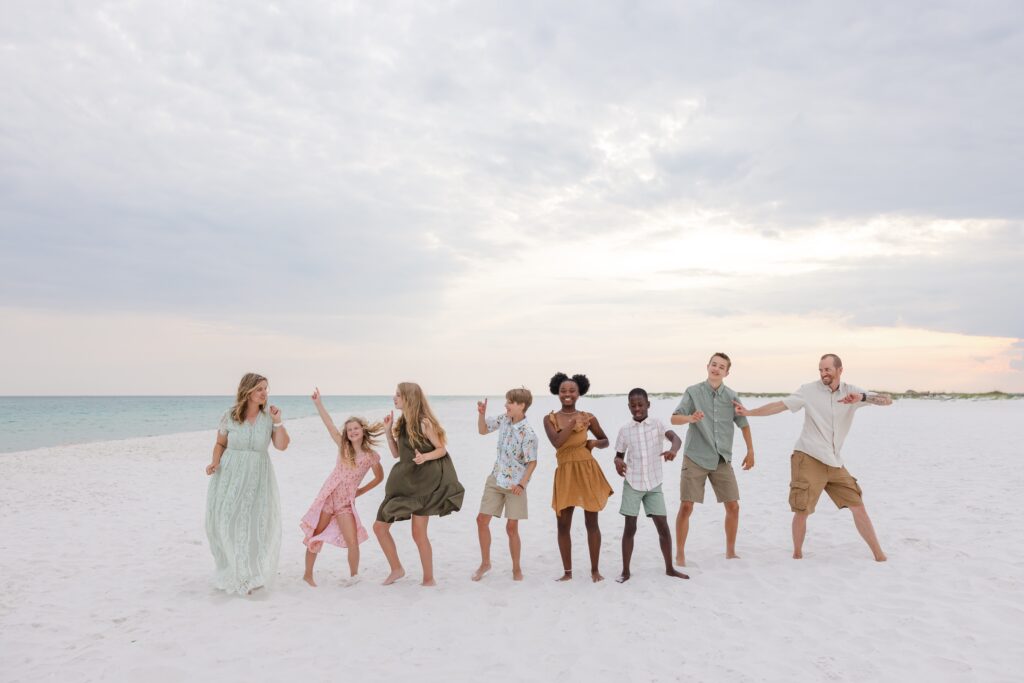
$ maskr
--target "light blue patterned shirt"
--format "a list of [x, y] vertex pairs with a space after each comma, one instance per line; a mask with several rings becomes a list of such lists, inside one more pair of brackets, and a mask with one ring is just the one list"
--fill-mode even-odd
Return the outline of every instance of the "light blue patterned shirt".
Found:
[[520, 482], [528, 464], [537, 459], [538, 441], [536, 434], [525, 418], [514, 424], [506, 414], [495, 418], [486, 418], [487, 432], [499, 431], [496, 460], [492, 472], [498, 486], [502, 488], [510, 488]]

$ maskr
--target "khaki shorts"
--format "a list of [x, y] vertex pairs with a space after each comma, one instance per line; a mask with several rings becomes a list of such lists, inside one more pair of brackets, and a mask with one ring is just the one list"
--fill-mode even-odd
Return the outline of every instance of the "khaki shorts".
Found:
[[845, 468], [828, 466], [804, 452], [796, 451], [791, 455], [791, 478], [789, 502], [793, 512], [812, 514], [823, 490], [827, 493], [838, 508], [863, 505], [862, 491], [856, 480]]
[[698, 465], [685, 455], [681, 474], [680, 501], [689, 501], [699, 503], [704, 503], [705, 480], [710, 479], [714, 492], [719, 503], [733, 502], [739, 500], [738, 484], [731, 464], [720, 459], [718, 466], [715, 470], [708, 470]]
[[487, 478], [480, 506], [479, 513], [501, 518], [503, 510], [507, 519], [520, 520], [527, 519], [527, 493], [525, 488], [522, 495], [515, 495], [510, 489], [500, 488], [497, 484], [493, 474]]

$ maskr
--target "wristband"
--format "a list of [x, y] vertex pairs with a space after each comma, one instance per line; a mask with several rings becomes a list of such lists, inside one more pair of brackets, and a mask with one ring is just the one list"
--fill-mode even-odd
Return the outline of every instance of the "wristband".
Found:
[[281, 423], [274, 423], [272, 429], [276, 429], [280, 427], [284, 427], [285, 426], [283, 422], [279, 422]]
[[862, 402], [866, 402], [867, 400], [867, 394], [866, 392], [862, 392]]

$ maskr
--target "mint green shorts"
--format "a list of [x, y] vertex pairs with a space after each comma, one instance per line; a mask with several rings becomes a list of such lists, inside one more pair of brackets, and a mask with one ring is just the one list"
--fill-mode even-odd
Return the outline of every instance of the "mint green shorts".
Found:
[[625, 516], [637, 517], [642, 503], [645, 514], [649, 517], [654, 516], [667, 516], [665, 501], [662, 490], [662, 484], [653, 489], [646, 491], [639, 491], [633, 488], [628, 482], [624, 481], [623, 488], [622, 501], [619, 513]]

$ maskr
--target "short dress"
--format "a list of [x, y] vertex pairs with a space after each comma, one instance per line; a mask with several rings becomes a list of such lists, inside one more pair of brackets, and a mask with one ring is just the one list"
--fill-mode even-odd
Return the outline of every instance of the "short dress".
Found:
[[235, 422], [227, 412], [222, 416], [218, 431], [227, 436], [227, 447], [222, 455], [219, 468], [209, 479], [206, 508], [205, 526], [211, 552], [215, 561], [214, 583], [218, 589], [243, 595], [258, 587], [268, 585], [276, 577], [281, 541], [281, 513], [277, 483], [268, 450], [272, 435], [272, 418], [261, 411], [253, 422]]
[[[587, 511], [595, 512], [603, 510], [613, 491], [592, 453], [585, 445], [588, 438], [588, 426], [574, 428], [574, 432], [562, 446], [556, 450], [557, 467], [554, 475], [552, 507], [557, 514], [563, 509], [571, 507], [580, 507]], [[555, 412], [551, 412], [548, 416], [556, 431], [560, 431]], [[581, 411], [581, 416], [587, 419], [586, 426], [593, 419], [593, 415]]]
[[[417, 465], [414, 461], [415, 449], [404, 429], [398, 436], [399, 460], [390, 470], [385, 486], [385, 497], [378, 510], [377, 520], [388, 523], [407, 520], [414, 516], [444, 516], [461, 509], [465, 490], [459, 481], [450, 455], [446, 453], [443, 457]], [[418, 445], [420, 452], [428, 452], [435, 449], [430, 443]]]
[[[354, 467], [343, 462], [340, 456], [334, 469], [330, 474], [307, 512], [300, 521], [300, 527], [304, 533], [303, 542], [312, 553], [319, 553], [324, 542], [343, 548], [348, 546], [334, 515], [346, 513], [354, 517], [358, 544], [368, 539], [368, 534], [361, 521], [354, 504], [357, 489], [369, 469], [380, 462], [380, 455], [371, 450], [358, 456]], [[314, 535], [322, 513], [326, 513], [332, 516], [327, 526], [320, 534]]]

